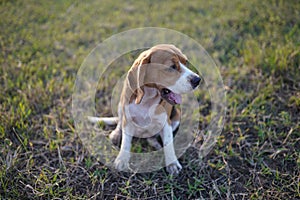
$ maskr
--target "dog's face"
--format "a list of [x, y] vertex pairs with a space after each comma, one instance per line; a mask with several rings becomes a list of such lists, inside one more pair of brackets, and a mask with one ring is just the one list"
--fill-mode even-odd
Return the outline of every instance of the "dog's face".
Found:
[[164, 99], [172, 105], [181, 103], [181, 94], [189, 92], [196, 88], [199, 84], [201, 80], [199, 76], [187, 68], [188, 62], [187, 58], [179, 49], [172, 45], [163, 44], [155, 46], [148, 50], [141, 53], [134, 63], [128, 74], [129, 87], [133, 90], [136, 97], [135, 100], [136, 104], [140, 103], [144, 95], [143, 86], [147, 86], [156, 88], [160, 93], [162, 98]]

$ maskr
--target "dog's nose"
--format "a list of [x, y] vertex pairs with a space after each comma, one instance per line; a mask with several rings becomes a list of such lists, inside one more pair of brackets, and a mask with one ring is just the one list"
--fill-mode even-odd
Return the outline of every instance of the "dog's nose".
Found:
[[190, 80], [193, 89], [195, 89], [199, 84], [201, 80], [201, 78], [197, 76], [194, 76], [191, 80], [191, 82]]

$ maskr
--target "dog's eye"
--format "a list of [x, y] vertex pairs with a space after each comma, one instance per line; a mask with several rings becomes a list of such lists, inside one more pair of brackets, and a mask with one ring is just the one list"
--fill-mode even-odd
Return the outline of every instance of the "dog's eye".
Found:
[[175, 70], [177, 70], [177, 66], [174, 64], [170, 66], [170, 69]]

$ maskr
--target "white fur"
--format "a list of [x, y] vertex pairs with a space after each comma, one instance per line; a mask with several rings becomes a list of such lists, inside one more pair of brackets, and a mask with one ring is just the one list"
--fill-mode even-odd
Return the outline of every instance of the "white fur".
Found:
[[163, 142], [164, 147], [165, 161], [167, 167], [167, 171], [171, 174], [178, 174], [182, 167], [176, 157], [173, 142], [173, 135], [172, 126], [171, 126], [168, 124], [166, 124], [163, 130], [160, 134]]
[[199, 76], [193, 72], [184, 65], [183, 64], [179, 62], [181, 69], [182, 70], [180, 78], [176, 81], [174, 85], [167, 87], [173, 92], [179, 94], [183, 94], [189, 92], [193, 90], [190, 80], [193, 76]]
[[179, 127], [180, 123], [180, 121], [173, 121], [171, 124], [172, 127], [172, 131], [174, 131]]
[[[114, 163], [116, 168], [120, 171], [122, 171], [129, 168], [130, 152], [132, 137], [133, 136], [139, 137], [143, 133], [148, 130], [149, 132], [147, 136], [149, 138], [162, 131], [163, 127], [167, 122], [167, 116], [164, 111], [159, 115], [155, 115], [155, 110], [159, 104], [161, 98], [159, 93], [156, 88], [144, 87], [144, 96], [139, 105], [133, 102], [125, 106], [125, 113], [127, 121], [125, 127], [122, 127], [122, 138], [120, 151]], [[121, 117], [119, 120], [118, 126], [120, 126], [122, 121], [122, 113], [118, 113]]]
[[117, 157], [114, 162], [116, 169], [120, 171], [125, 171], [123, 170], [129, 169], [130, 151], [131, 148], [132, 136], [125, 133], [128, 132], [133, 131], [126, 128], [125, 129], [122, 133], [122, 138], [120, 151]]
[[131, 103], [125, 107], [125, 112], [127, 121], [127, 125], [130, 126], [134, 133], [128, 133], [129, 135], [139, 137], [150, 137], [156, 134], [162, 130], [164, 125], [167, 121], [167, 115], [165, 111], [161, 112], [161, 114], [155, 114], [156, 109], [164, 109], [159, 103], [161, 98], [159, 93], [157, 89], [148, 87], [144, 87], [144, 96], [140, 104], [136, 104], [135, 102]]

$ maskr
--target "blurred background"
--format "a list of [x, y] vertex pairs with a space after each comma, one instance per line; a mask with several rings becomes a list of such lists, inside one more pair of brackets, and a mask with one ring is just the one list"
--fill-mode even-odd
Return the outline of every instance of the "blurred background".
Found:
[[[5, 0], [0, 3], [0, 199], [205, 199], [300, 199], [300, 125], [300, 2], [295, 0], [287, 1], [274, 0], [264, 1], [167, 1], [69, 1]], [[227, 116], [224, 129], [213, 150], [202, 160], [197, 159], [197, 149], [191, 149], [179, 159], [184, 168], [178, 177], [169, 177], [163, 169], [152, 173], [138, 174], [118, 173], [107, 168], [87, 152], [76, 134], [71, 113], [71, 98], [77, 71], [84, 60], [97, 44], [116, 33], [140, 27], [161, 27], [173, 29], [183, 33], [194, 39], [204, 47], [219, 67], [227, 94]], [[106, 114], [110, 109], [108, 103], [112, 91], [108, 84], [99, 89], [98, 96], [104, 99], [96, 104]], [[204, 115], [210, 108], [210, 101], [203, 101], [200, 124], [208, 124], [211, 115]]]

